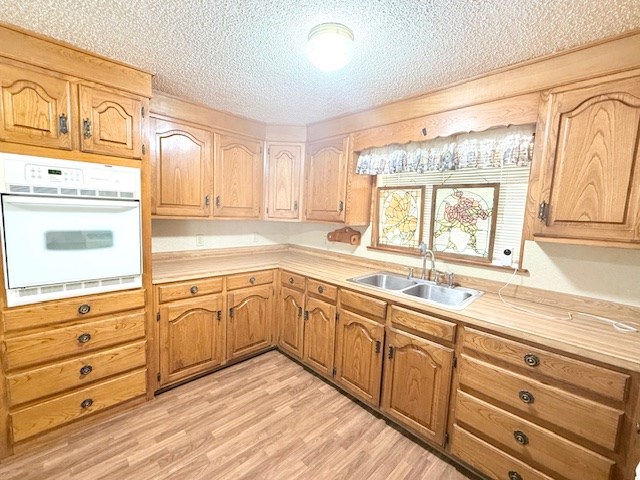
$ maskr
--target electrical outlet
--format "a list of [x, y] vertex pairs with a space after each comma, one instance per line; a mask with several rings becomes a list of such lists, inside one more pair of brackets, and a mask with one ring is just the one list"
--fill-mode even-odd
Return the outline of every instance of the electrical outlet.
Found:
[[197, 234], [196, 237], [196, 247], [204, 247], [204, 235], [202, 234]]

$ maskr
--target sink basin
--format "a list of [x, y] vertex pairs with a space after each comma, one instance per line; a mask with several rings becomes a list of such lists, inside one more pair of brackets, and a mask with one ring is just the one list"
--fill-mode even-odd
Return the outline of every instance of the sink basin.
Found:
[[401, 290], [408, 287], [416, 285], [416, 281], [411, 279], [386, 273], [378, 273], [364, 276], [351, 279], [350, 280], [356, 283], [373, 286], [387, 290]]
[[455, 288], [444, 287], [432, 284], [421, 283], [409, 288], [404, 289], [403, 293], [439, 304], [456, 308], [462, 308], [475, 299], [474, 296], [479, 296], [481, 292], [476, 291], [459, 287]]
[[431, 281], [412, 278], [411, 279], [395, 274], [384, 272], [378, 272], [378, 273], [366, 275], [349, 279], [349, 281], [363, 285], [369, 286], [391, 292], [398, 295], [404, 296], [413, 300], [454, 310], [462, 310], [483, 294], [483, 292], [467, 288], [459, 287], [455, 287], [451, 288], [438, 285]]

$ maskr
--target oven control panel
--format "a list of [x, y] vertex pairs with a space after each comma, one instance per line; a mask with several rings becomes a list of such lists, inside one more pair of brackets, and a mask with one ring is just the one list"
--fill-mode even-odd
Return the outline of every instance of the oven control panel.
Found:
[[67, 185], [82, 185], [83, 181], [83, 173], [81, 169], [73, 168], [44, 166], [35, 164], [27, 164], [25, 167], [25, 176], [27, 180], [33, 183], [39, 183], [43, 182], [50, 183], [59, 183]]

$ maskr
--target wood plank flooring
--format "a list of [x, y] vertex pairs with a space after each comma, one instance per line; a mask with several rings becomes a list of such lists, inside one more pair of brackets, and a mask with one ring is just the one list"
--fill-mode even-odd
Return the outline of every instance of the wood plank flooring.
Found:
[[466, 480], [467, 476], [411, 440], [330, 386], [278, 352], [273, 351], [176, 388], [159, 396], [153, 401], [68, 435], [64, 439], [49, 441], [2, 461], [0, 465], [0, 476], [3, 480], [106, 479], [126, 480], [163, 479], [315, 479], [397, 479]]

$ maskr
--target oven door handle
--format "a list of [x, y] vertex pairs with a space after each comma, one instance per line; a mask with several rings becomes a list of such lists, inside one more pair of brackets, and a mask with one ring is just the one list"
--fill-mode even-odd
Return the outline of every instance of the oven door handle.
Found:
[[3, 204], [10, 204], [18, 206], [29, 206], [53, 208], [64, 208], [68, 207], [75, 208], [94, 208], [116, 210], [129, 210], [139, 208], [139, 201], [135, 200], [99, 200], [79, 198], [56, 198], [46, 197], [26, 196], [6, 195], [2, 198]]

